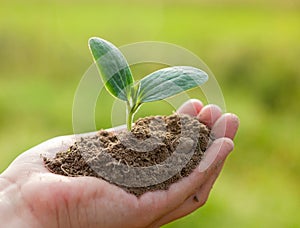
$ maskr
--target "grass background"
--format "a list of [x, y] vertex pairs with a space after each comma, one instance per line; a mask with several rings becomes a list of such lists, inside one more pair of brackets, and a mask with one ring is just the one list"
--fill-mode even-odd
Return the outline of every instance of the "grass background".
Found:
[[[77, 86], [83, 74], [92, 62], [87, 46], [88, 37], [99, 36], [111, 41], [118, 46], [135, 42], [149, 40], [170, 42], [187, 48], [202, 58], [213, 71], [222, 89], [225, 98], [227, 111], [233, 112], [239, 115], [242, 123], [235, 141], [235, 150], [228, 160], [221, 175], [212, 191], [210, 199], [202, 209], [165, 227], [171, 228], [180, 227], [299, 227], [300, 189], [299, 123], [300, 75], [300, 28], [300, 1], [242, 1], [193, 1], [189, 0], [161, 1], [91, 1], [50, 0], [36, 1], [0, 0], [0, 173], [4, 170], [14, 158], [27, 149], [43, 141], [59, 135], [72, 134], [72, 103]], [[99, 128], [110, 128], [110, 113], [105, 112], [113, 100], [104, 93], [103, 98], [98, 102], [96, 110], [96, 121]], [[144, 106], [139, 115], [162, 114], [169, 114], [172, 110], [162, 103]], [[148, 64], [133, 68], [135, 76], [144, 75], [155, 67]]]

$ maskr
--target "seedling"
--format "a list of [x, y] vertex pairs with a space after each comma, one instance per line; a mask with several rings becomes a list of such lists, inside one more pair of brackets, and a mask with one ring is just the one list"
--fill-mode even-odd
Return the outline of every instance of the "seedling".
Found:
[[110, 94], [116, 98], [126, 102], [127, 128], [130, 132], [132, 125], [133, 117], [136, 112], [143, 103], [161, 100], [175, 95], [182, 92], [203, 84], [208, 80], [208, 76], [203, 70], [188, 66], [178, 66], [163, 68], [148, 75], [139, 81], [135, 82], [128, 64], [125, 58], [118, 48], [109, 42], [100, 38], [93, 37], [89, 39], [89, 47], [98, 69], [106, 89]]

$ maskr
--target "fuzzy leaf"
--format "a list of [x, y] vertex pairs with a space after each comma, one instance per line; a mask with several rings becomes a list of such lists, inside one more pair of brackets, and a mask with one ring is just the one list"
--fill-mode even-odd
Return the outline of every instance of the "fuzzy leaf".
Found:
[[125, 101], [129, 101], [130, 92], [130, 88], [134, 81], [130, 69], [126, 60], [122, 53], [119, 50], [119, 49], [109, 42], [100, 38], [93, 37], [89, 39], [89, 47], [94, 59], [96, 63], [102, 79], [107, 90], [115, 97]]
[[199, 69], [193, 67], [185, 66], [176, 66], [174, 67], [170, 67], [159, 70], [152, 73], [144, 78], [140, 81], [140, 85], [139, 92], [138, 96], [141, 103], [145, 102], [149, 102], [159, 100], [161, 100], [165, 98], [170, 97], [179, 93], [195, 87], [204, 84], [208, 79], [208, 75], [203, 71]]

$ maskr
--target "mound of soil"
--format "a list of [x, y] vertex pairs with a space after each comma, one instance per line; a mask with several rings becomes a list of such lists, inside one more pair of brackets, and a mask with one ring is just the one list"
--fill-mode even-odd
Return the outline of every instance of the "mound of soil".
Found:
[[135, 195], [139, 196], [148, 191], [163, 190], [167, 190], [171, 184], [188, 175], [195, 169], [200, 162], [210, 142], [210, 130], [195, 118], [185, 115], [174, 114], [169, 116], [160, 116], [148, 117], [140, 119], [135, 123], [131, 131], [110, 132], [103, 130], [99, 131], [95, 136], [89, 137], [83, 137], [79, 139], [66, 151], [58, 152], [54, 158], [44, 158], [44, 162], [49, 171], [58, 174], [68, 176], [92, 176], [103, 179], [122, 188], [126, 191]]

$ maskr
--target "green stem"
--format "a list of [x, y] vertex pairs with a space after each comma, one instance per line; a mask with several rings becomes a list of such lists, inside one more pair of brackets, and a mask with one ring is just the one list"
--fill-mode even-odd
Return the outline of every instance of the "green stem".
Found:
[[127, 107], [127, 111], [126, 109], [127, 113], [126, 111], [127, 119], [127, 130], [130, 131], [132, 127], [133, 117], [133, 111], [131, 106], [128, 101], [126, 105]]
[[135, 105], [134, 107], [131, 107], [128, 101], [127, 104], [127, 127], [128, 131], [130, 131], [132, 127], [133, 119], [134, 115], [139, 108], [141, 104], [140, 103]]
[[132, 126], [133, 118], [133, 114], [131, 110], [128, 110], [127, 115], [127, 130], [130, 131]]

